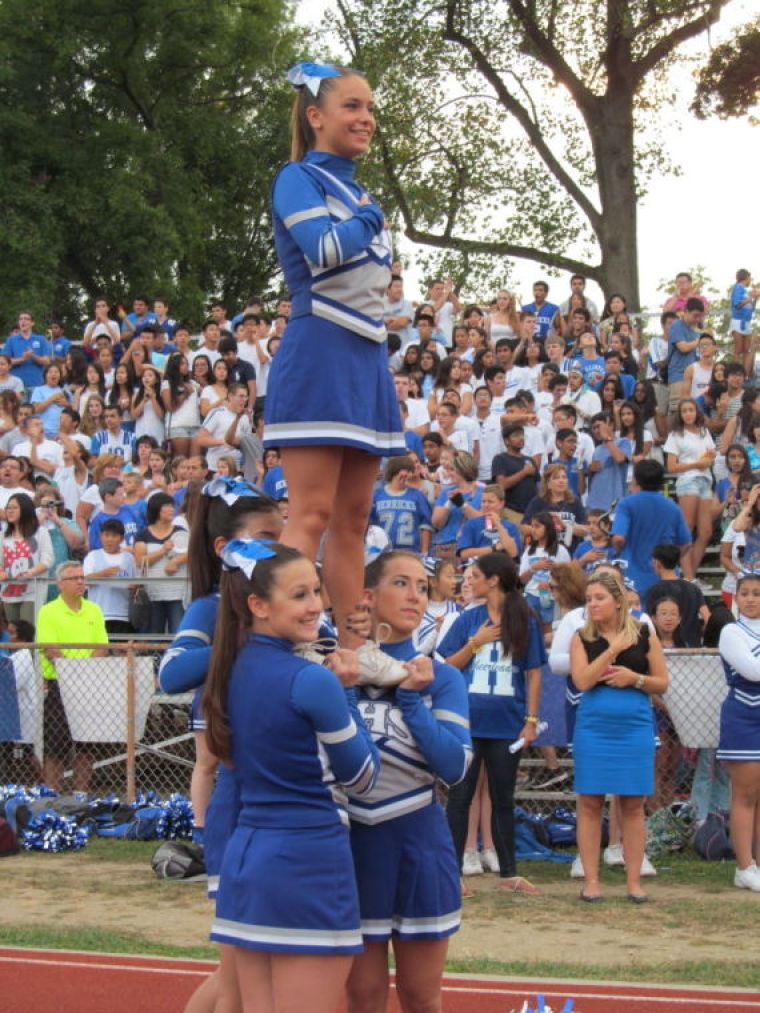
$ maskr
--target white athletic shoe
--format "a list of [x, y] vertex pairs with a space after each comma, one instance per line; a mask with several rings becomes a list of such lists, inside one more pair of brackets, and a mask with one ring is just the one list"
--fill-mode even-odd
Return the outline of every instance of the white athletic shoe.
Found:
[[407, 678], [409, 673], [401, 662], [384, 653], [376, 642], [369, 640], [356, 650], [359, 663], [359, 676], [356, 685], [370, 685], [383, 688], [396, 686]]
[[604, 849], [603, 856], [604, 864], [610, 867], [623, 867], [625, 863], [623, 853], [622, 844], [613, 844]]
[[640, 875], [643, 877], [652, 877], [657, 875], [657, 871], [646, 854], [643, 857], [641, 866]]
[[734, 884], [736, 888], [748, 889], [755, 892], [760, 892], [760, 870], [754, 862], [749, 866], [742, 870], [737, 867], [734, 879]]
[[500, 872], [500, 867], [497, 855], [493, 848], [485, 848], [480, 854], [480, 860], [483, 870], [487, 872], [498, 873]]
[[585, 878], [585, 873], [580, 855], [578, 855], [573, 861], [570, 871], [570, 877], [574, 879], [581, 879]]
[[483, 874], [483, 868], [476, 849], [465, 849], [463, 857], [462, 870], [462, 875], [467, 876], [478, 875]]

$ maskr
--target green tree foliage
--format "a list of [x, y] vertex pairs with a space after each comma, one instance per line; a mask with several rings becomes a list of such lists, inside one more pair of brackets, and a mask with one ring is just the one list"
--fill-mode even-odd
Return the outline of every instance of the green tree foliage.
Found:
[[760, 101], [760, 16], [755, 21], [735, 32], [732, 38], [714, 49], [707, 64], [699, 73], [696, 96], [692, 108], [698, 117], [703, 118], [714, 115], [724, 118], [747, 115]]
[[268, 212], [269, 190], [276, 166], [287, 160], [287, 112], [291, 96], [281, 74], [292, 60], [296, 37], [287, 0], [258, 0], [257, 4], [209, 0], [0, 0], [0, 184], [2, 215], [0, 233], [0, 315], [6, 327], [21, 306], [31, 306], [42, 318], [52, 311], [78, 323], [85, 302], [101, 291], [113, 299], [142, 291], [169, 296], [174, 314], [198, 320], [210, 295], [219, 295], [235, 307], [251, 292], [264, 289], [276, 270]]
[[580, 272], [598, 281], [605, 291], [624, 291], [633, 307], [638, 299], [636, 203], [653, 172], [663, 171], [662, 133], [646, 138], [643, 126], [660, 123], [655, 113], [667, 100], [663, 76], [683, 44], [716, 22], [728, 0], [500, 0], [338, 0], [337, 30], [356, 65], [366, 71], [376, 88], [381, 119], [376, 151], [377, 184], [408, 238], [447, 253], [465, 256], [481, 271], [484, 259], [503, 276], [503, 258], [527, 258], [556, 269]]

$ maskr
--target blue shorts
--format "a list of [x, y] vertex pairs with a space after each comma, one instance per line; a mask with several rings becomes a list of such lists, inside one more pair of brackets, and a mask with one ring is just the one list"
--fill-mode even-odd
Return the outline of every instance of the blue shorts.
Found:
[[695, 496], [701, 499], [706, 499], [711, 500], [713, 495], [712, 488], [712, 481], [709, 476], [702, 475], [698, 476], [685, 476], [681, 477], [676, 480], [675, 491], [677, 496]]
[[[744, 702], [736, 698], [732, 689], [722, 704], [719, 745], [717, 752], [717, 760], [727, 762], [760, 762], [760, 702]], [[760, 700], [758, 696], [755, 701]]]
[[461, 921], [461, 892], [458, 865], [451, 835], [443, 810], [436, 802], [422, 809], [373, 826], [354, 823], [351, 830], [351, 845], [354, 858], [361, 914], [361, 929], [365, 942], [388, 941], [394, 935], [404, 939], [428, 940], [445, 938], [457, 931]]
[[362, 952], [358, 899], [347, 828], [337, 822], [329, 826], [273, 828], [236, 827], [224, 853], [216, 902], [216, 912], [210, 936], [213, 941], [261, 951], [334, 955]]
[[217, 781], [206, 811], [203, 843], [205, 864], [208, 876], [207, 889], [208, 896], [211, 900], [217, 896], [219, 879], [224, 853], [229, 840], [236, 827], [240, 808], [240, 797], [237, 779], [233, 770], [220, 764], [218, 768]]

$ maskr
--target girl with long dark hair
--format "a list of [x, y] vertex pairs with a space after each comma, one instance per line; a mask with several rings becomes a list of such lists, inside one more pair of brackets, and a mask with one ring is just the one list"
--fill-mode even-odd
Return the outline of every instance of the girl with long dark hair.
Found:
[[[451, 789], [447, 813], [460, 867], [466, 841], [469, 808], [476, 788], [481, 763], [485, 763], [493, 809], [493, 836], [500, 869], [500, 885], [509, 891], [534, 894], [540, 891], [529, 881], [517, 875], [514, 842], [514, 792], [522, 748], [536, 740], [542, 668], [547, 658], [539, 625], [520, 590], [517, 567], [505, 553], [495, 552], [478, 558], [469, 569], [472, 597], [484, 599], [484, 604], [466, 609], [456, 620], [439, 646], [438, 653], [463, 673], [469, 694], [473, 761], [464, 780]], [[519, 741], [520, 745], [513, 752], [509, 749]]]
[[161, 386], [161, 397], [166, 414], [165, 419], [166, 435], [172, 446], [172, 453], [191, 457], [196, 451], [197, 434], [200, 427], [199, 398], [198, 385], [190, 379], [188, 359], [180, 353], [172, 353], [167, 361]]

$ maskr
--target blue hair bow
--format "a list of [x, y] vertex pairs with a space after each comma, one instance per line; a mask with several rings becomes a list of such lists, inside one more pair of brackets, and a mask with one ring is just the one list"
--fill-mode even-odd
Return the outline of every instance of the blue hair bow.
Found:
[[250, 580], [258, 561], [273, 557], [277, 554], [269, 547], [272, 543], [254, 539], [232, 539], [224, 547], [220, 555], [225, 569], [230, 570], [241, 569]]
[[259, 497], [263, 494], [254, 486], [246, 481], [228, 476], [217, 475], [203, 486], [203, 494], [213, 498], [222, 498], [227, 505], [231, 506], [239, 499], [245, 497]]
[[314, 97], [317, 97], [323, 79], [333, 77], [340, 77], [341, 73], [334, 65], [317, 62], [302, 62], [295, 65], [287, 71], [287, 81], [296, 88], [306, 86]]

